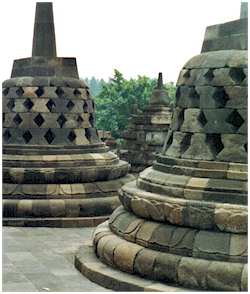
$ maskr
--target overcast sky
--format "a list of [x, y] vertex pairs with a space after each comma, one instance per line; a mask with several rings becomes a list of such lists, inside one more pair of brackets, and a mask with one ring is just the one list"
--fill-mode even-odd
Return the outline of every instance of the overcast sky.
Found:
[[[176, 82], [180, 69], [188, 59], [200, 52], [206, 26], [229, 21], [239, 18], [240, 12], [240, 0], [70, 0], [54, 0], [53, 3], [58, 57], [76, 57], [80, 77], [94, 77], [107, 79], [112, 76], [114, 68], [120, 70], [126, 78], [144, 75], [156, 77], [159, 70], [163, 72], [164, 80]], [[32, 48], [33, 27], [35, 12], [35, 0], [10, 0], [1, 2], [1, 26], [2, 30], [1, 55], [1, 81], [10, 77], [13, 60], [30, 56]]]

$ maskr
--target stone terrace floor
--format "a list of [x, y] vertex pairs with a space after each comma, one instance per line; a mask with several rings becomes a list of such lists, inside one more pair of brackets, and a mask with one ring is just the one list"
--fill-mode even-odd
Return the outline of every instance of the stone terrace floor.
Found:
[[29, 228], [3, 227], [3, 291], [8, 291], [29, 292], [33, 291], [58, 292], [79, 292], [102, 291], [109, 291], [93, 283], [83, 276], [74, 268], [73, 259], [74, 253], [83, 242], [89, 241], [93, 232], [93, 228]]

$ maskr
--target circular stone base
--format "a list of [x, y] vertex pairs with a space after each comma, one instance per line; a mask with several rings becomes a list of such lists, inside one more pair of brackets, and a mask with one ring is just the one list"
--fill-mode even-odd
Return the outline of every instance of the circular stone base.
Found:
[[81, 246], [75, 256], [75, 267], [85, 276], [90, 280], [106, 288], [111, 289], [115, 291], [150, 291], [165, 292], [190, 291], [190, 289], [183, 288], [164, 284], [151, 280], [145, 279], [111, 268], [100, 261], [95, 255], [93, 246], [89, 245]]
[[21, 226], [26, 227], [57, 227], [61, 228], [82, 227], [95, 227], [105, 221], [110, 217], [108, 216], [97, 216], [93, 217], [68, 217], [62, 218], [58, 217], [44, 218], [3, 218], [3, 226], [13, 226], [17, 227]]

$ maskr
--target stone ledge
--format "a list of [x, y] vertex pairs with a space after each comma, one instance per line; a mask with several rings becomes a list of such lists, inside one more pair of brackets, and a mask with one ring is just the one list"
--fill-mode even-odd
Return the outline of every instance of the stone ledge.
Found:
[[193, 289], [207, 290], [226, 291], [247, 291], [246, 284], [243, 277], [243, 269], [247, 268], [247, 264], [218, 261], [212, 261], [205, 259], [189, 257], [184, 257], [173, 254], [164, 253], [159, 251], [148, 249], [133, 243], [127, 241], [110, 232], [107, 222], [101, 225], [102, 229], [97, 228], [94, 234], [94, 245], [96, 254], [101, 261], [110, 266], [126, 272], [140, 276], [144, 278], [153, 279], [166, 285], [170, 282], [175, 285], [179, 285]]
[[117, 164], [110, 165], [90, 166], [60, 167], [56, 168], [43, 168], [45, 167], [37, 168], [23, 168], [3, 167], [3, 179], [5, 183], [32, 184], [50, 184], [79, 183], [100, 181], [116, 179], [126, 175], [129, 170], [129, 165], [127, 162], [119, 160]]
[[127, 174], [126, 176], [113, 180], [104, 181], [88, 183], [61, 184], [15, 184], [3, 183], [2, 190], [2, 195], [3, 199], [7, 199], [11, 200], [16, 199], [37, 199], [83, 199], [116, 196], [118, 195], [117, 191], [126, 183], [135, 179], [135, 177], [131, 174]]
[[114, 211], [109, 219], [109, 229], [116, 235], [127, 241], [140, 245], [146, 248], [167, 253], [175, 254], [181, 256], [191, 257], [212, 260], [232, 262], [247, 263], [247, 234], [236, 234], [212, 231], [200, 230], [184, 227], [178, 227], [170, 224], [148, 221], [138, 217], [128, 212], [124, 208], [120, 207]]
[[101, 262], [95, 255], [93, 246], [85, 245], [81, 246], [75, 256], [75, 267], [85, 276], [92, 281], [106, 288], [111, 289], [115, 291], [135, 291], [158, 292], [182, 292], [189, 290], [184, 288], [168, 285], [170, 286], [151, 280], [145, 279], [131, 275], [109, 267]]
[[247, 207], [244, 205], [236, 205], [224, 203], [214, 203], [206, 201], [201, 201], [189, 200], [181, 198], [170, 197], [167, 195], [160, 195], [142, 190], [136, 187], [135, 181], [123, 185], [119, 193], [119, 197], [122, 204], [126, 210], [130, 211], [140, 217], [162, 222], [170, 222], [171, 224], [203, 229], [237, 233], [243, 233], [247, 232]]
[[25, 199], [21, 200], [15, 199], [11, 200], [6, 198], [3, 202], [3, 217], [7, 219], [10, 218], [25, 219], [29, 220], [31, 218], [40, 219], [48, 219], [52, 218], [52, 220], [58, 218], [62, 219], [67, 218], [78, 218], [93, 217], [110, 215], [114, 209], [118, 207], [120, 203], [117, 196], [113, 196], [109, 197], [102, 198], [76, 199], [53, 199], [49, 200], [45, 199], [35, 199], [31, 200]]
[[48, 218], [3, 218], [3, 226], [26, 227], [56, 227], [61, 228], [82, 227], [94, 227], [100, 224], [105, 221], [110, 217], [108, 216], [98, 216], [94, 217], [76, 217], [58, 218], [54, 217]]

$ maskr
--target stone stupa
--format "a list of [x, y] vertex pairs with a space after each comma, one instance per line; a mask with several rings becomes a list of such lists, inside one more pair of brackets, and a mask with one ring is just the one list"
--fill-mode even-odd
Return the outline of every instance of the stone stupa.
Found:
[[4, 225], [37, 226], [93, 226], [105, 220], [112, 211], [119, 205], [118, 190], [124, 183], [132, 179], [132, 175], [127, 175], [129, 168], [129, 163], [120, 160], [115, 154], [110, 152], [104, 143], [99, 139], [95, 125], [95, 107], [94, 102], [90, 95], [88, 86], [79, 77], [75, 58], [65, 58], [57, 57], [53, 16], [52, 3], [43, 2], [37, 3], [34, 30], [32, 57], [15, 60], [13, 66], [11, 78], [3, 82], [3, 221]]
[[155, 158], [155, 153], [161, 151], [165, 139], [171, 122], [171, 116], [170, 99], [166, 90], [163, 88], [162, 73], [159, 73], [157, 85], [153, 92], [148, 104], [142, 112], [133, 114], [130, 119], [128, 129], [123, 134], [123, 138], [125, 142], [123, 149], [119, 154], [122, 159], [128, 161], [131, 165], [131, 172], [137, 173], [150, 166]]
[[90, 251], [91, 247], [82, 247], [76, 256], [75, 263], [78, 269], [93, 281], [117, 290], [148, 290], [172, 291], [184, 290], [247, 291], [247, 111], [247, 17], [242, 19], [207, 27], [201, 53], [193, 57], [186, 63], [180, 73], [177, 84], [176, 103], [173, 116], [172, 128], [169, 132], [162, 153], [158, 155], [154, 165], [141, 172], [137, 180], [123, 186], [120, 193], [121, 207], [114, 211], [109, 220], [96, 228], [93, 241], [94, 251]]

